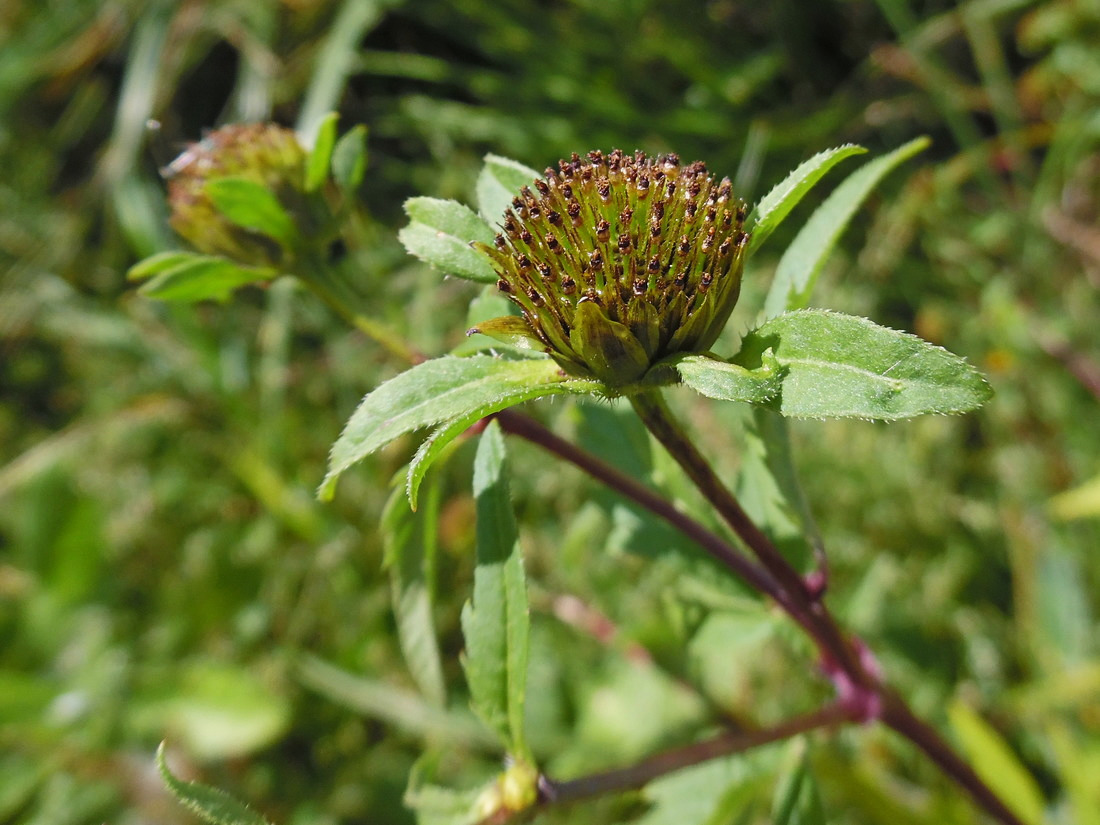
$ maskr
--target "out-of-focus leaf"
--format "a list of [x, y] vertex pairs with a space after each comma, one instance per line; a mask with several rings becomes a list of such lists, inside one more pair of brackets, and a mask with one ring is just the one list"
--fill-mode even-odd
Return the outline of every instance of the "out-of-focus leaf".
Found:
[[890, 153], [867, 163], [845, 180], [812, 215], [781, 258], [765, 303], [764, 316], [769, 319], [787, 311], [806, 307], [822, 266], [857, 209], [883, 177], [899, 164], [926, 148], [931, 143], [927, 137], [920, 137], [909, 142]]
[[648, 784], [643, 791], [644, 798], [652, 805], [640, 819], [632, 820], [636, 825], [725, 825], [739, 821], [739, 817], [751, 804], [760, 791], [760, 775], [750, 759], [739, 755], [712, 760], [668, 775]]
[[485, 164], [478, 178], [476, 188], [479, 211], [482, 217], [492, 225], [501, 221], [505, 212], [522, 187], [529, 186], [540, 176], [538, 172], [516, 161], [489, 153], [484, 159]]
[[243, 228], [266, 235], [276, 241], [288, 251], [298, 247], [299, 235], [294, 221], [273, 193], [263, 185], [248, 179], [236, 177], [210, 179], [205, 185], [204, 191], [225, 218]]
[[1033, 825], [1039, 825], [1043, 820], [1044, 799], [1036, 781], [1024, 767], [997, 731], [962, 701], [954, 701], [948, 708], [948, 718], [964, 753], [977, 773], [1023, 822]]
[[855, 417], [867, 419], [894, 420], [930, 413], [960, 413], [977, 408], [993, 394], [983, 376], [963, 359], [918, 337], [877, 325], [867, 319], [819, 310], [802, 310], [775, 317], [745, 336], [735, 362], [754, 370], [770, 350], [782, 371], [782, 391], [766, 405], [790, 417]]
[[162, 742], [157, 751], [156, 759], [158, 770], [171, 793], [185, 806], [210, 825], [271, 825], [267, 820], [223, 791], [194, 782], [186, 782], [173, 775], [166, 763], [165, 746]]
[[754, 207], [746, 223], [747, 229], [751, 234], [746, 256], [756, 251], [802, 199], [828, 171], [841, 161], [854, 155], [866, 153], [866, 148], [852, 144], [847, 144], [818, 153], [795, 168], [786, 178], [771, 189]]
[[432, 615], [433, 575], [437, 545], [438, 494], [428, 496], [429, 506], [419, 513], [412, 512], [404, 499], [403, 491], [399, 488], [393, 491], [382, 516], [381, 525], [385, 563], [389, 571], [393, 604], [397, 622], [398, 639], [411, 674], [427, 700], [440, 707], [446, 705], [446, 692], [439, 647]]
[[331, 497], [340, 474], [353, 464], [401, 435], [428, 426], [465, 420], [472, 421], [523, 401], [554, 394], [595, 392], [601, 387], [596, 382], [566, 378], [552, 360], [505, 360], [486, 355], [477, 355], [467, 358], [444, 357], [422, 363], [386, 382], [366, 396], [349, 421], [330, 453], [329, 469], [320, 489], [321, 498]]
[[791, 742], [790, 753], [796, 756], [797, 762], [782, 775], [776, 787], [770, 822], [774, 825], [825, 825], [826, 820], [817, 786], [810, 767], [805, 740], [798, 739]]
[[1061, 521], [1067, 521], [1086, 518], [1095, 518], [1100, 517], [1100, 476], [1096, 476], [1078, 487], [1061, 493], [1051, 498], [1049, 504], [1051, 515]]
[[480, 282], [496, 282], [497, 275], [486, 256], [468, 246], [473, 241], [492, 244], [494, 236], [492, 229], [472, 210], [454, 201], [417, 197], [406, 201], [405, 210], [412, 222], [399, 232], [399, 238], [409, 253], [446, 273]]
[[332, 111], [322, 119], [316, 131], [311, 150], [307, 158], [305, 180], [305, 190], [310, 193], [317, 190], [323, 185], [329, 174], [336, 138], [338, 113]]
[[499, 425], [493, 421], [481, 436], [474, 467], [474, 492], [477, 502], [477, 565], [475, 569], [473, 599], [462, 610], [462, 624], [466, 647], [464, 666], [470, 688], [472, 705], [481, 718], [499, 735], [511, 754], [521, 758], [529, 756], [523, 728], [529, 636], [529, 621], [523, 561], [513, 514], [506, 468], [504, 440]]
[[331, 170], [333, 179], [345, 194], [351, 194], [359, 187], [363, 180], [367, 166], [368, 159], [366, 142], [367, 130], [364, 125], [357, 125], [344, 134], [337, 142], [332, 155]]
[[422, 778], [422, 766], [418, 763], [410, 773], [408, 785], [404, 797], [405, 804], [415, 812], [418, 825], [476, 825], [482, 818], [483, 812], [479, 804], [486, 792], [495, 787], [495, 780], [487, 787], [461, 790], [456, 790], [431, 784]]
[[159, 260], [147, 259], [134, 267], [127, 275], [132, 279], [151, 277], [140, 288], [141, 293], [151, 298], [188, 303], [209, 300], [224, 302], [237, 289], [246, 285], [270, 280], [279, 274], [278, 270], [267, 268], [258, 268], [241, 266], [225, 258], [188, 253], [168, 253]]

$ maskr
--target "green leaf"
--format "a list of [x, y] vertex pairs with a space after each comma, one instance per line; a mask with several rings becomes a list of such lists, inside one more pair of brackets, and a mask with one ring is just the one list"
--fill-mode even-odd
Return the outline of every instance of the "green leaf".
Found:
[[782, 392], [765, 405], [789, 417], [855, 417], [867, 419], [895, 420], [930, 413], [959, 413], [975, 409], [992, 395], [990, 387], [980, 373], [961, 358], [915, 336], [876, 325], [867, 319], [821, 310], [805, 310], [782, 314], [745, 336], [734, 362], [749, 368], [758, 368], [770, 349], [782, 371]]
[[472, 240], [491, 245], [495, 236], [492, 230], [474, 211], [454, 201], [420, 197], [406, 201], [405, 210], [412, 222], [399, 232], [399, 238], [409, 253], [446, 273], [481, 282], [496, 282], [497, 275], [486, 256], [469, 246]]
[[462, 625], [466, 648], [464, 665], [474, 710], [503, 741], [511, 754], [521, 758], [529, 755], [523, 729], [529, 638], [529, 619], [523, 563], [511, 501], [506, 467], [504, 438], [498, 423], [492, 421], [481, 437], [474, 467], [474, 492], [477, 502], [477, 565], [475, 569], [473, 599], [462, 610]]
[[410, 672], [424, 697], [435, 706], [443, 707], [446, 703], [446, 691], [439, 648], [432, 613], [435, 559], [437, 550], [438, 495], [429, 496], [429, 507], [422, 513], [413, 513], [405, 501], [403, 491], [398, 488], [392, 492], [381, 519], [384, 561], [390, 576], [392, 602], [396, 619], [398, 640]]
[[163, 741], [157, 750], [156, 759], [157, 767], [166, 785], [173, 795], [185, 806], [211, 825], [271, 825], [267, 820], [223, 791], [194, 782], [186, 782], [175, 777], [168, 768], [165, 755], [165, 746]]
[[337, 123], [340, 114], [331, 111], [322, 119], [317, 129], [312, 148], [307, 159], [305, 179], [305, 192], [315, 192], [323, 185], [329, 174], [336, 139]]
[[492, 224], [499, 223], [514, 197], [518, 195], [522, 187], [529, 186], [537, 179], [541, 177], [538, 172], [516, 161], [492, 154], [487, 154], [484, 159], [485, 164], [477, 180], [476, 191], [479, 210], [484, 219]]
[[820, 152], [798, 166], [785, 179], [775, 186], [755, 205], [746, 223], [751, 236], [746, 256], [753, 254], [782, 222], [790, 212], [827, 172], [841, 161], [854, 155], [866, 153], [866, 149], [853, 143]]
[[344, 134], [335, 145], [332, 157], [331, 168], [333, 178], [344, 194], [351, 194], [359, 187], [363, 180], [367, 166], [366, 126], [357, 125]]
[[956, 699], [948, 708], [948, 715], [954, 732], [975, 770], [997, 795], [1001, 797], [1019, 818], [1028, 825], [1042, 823], [1044, 805], [1043, 796], [1035, 780], [1019, 761], [998, 733], [969, 707]]
[[405, 805], [415, 812], [418, 825], [477, 825], [484, 817], [484, 801], [487, 795], [493, 793], [497, 785], [496, 778], [480, 788], [457, 790], [433, 784], [424, 777], [426, 754], [412, 768], [403, 800]]
[[776, 787], [770, 822], [774, 825], [827, 825], [819, 793], [810, 767], [804, 738], [792, 741], [789, 753], [797, 759], [797, 763], [782, 776]]
[[766, 300], [764, 314], [767, 319], [783, 312], [807, 306], [814, 286], [825, 261], [857, 209], [883, 177], [901, 163], [926, 148], [931, 143], [927, 137], [920, 137], [909, 142], [890, 153], [867, 163], [846, 179], [813, 214], [782, 256]]
[[781, 375], [774, 358], [764, 353], [761, 365], [751, 370], [741, 366], [703, 355], [693, 355], [679, 356], [666, 362], [673, 364], [686, 385], [708, 397], [723, 400], [730, 400], [756, 404], [763, 404], [775, 397], [781, 389]]
[[225, 301], [233, 291], [243, 286], [272, 279], [280, 273], [276, 269], [243, 267], [225, 258], [188, 253], [166, 253], [156, 261], [151, 258], [138, 264], [127, 275], [132, 279], [154, 276], [138, 290], [144, 295], [162, 300], [193, 302], [205, 300]]
[[444, 357], [422, 363], [386, 382], [364, 398], [330, 452], [329, 469], [319, 491], [321, 498], [331, 498], [339, 475], [352, 465], [402, 435], [426, 427], [465, 420], [469, 422], [523, 401], [554, 394], [599, 392], [602, 386], [596, 382], [566, 377], [554, 362], [548, 359], [506, 360], [487, 355], [477, 355], [467, 358]]
[[205, 184], [204, 190], [219, 211], [230, 221], [246, 229], [266, 235], [275, 240], [286, 249], [291, 250], [298, 245], [299, 235], [293, 220], [273, 193], [261, 184], [244, 178], [228, 177], [211, 180]]

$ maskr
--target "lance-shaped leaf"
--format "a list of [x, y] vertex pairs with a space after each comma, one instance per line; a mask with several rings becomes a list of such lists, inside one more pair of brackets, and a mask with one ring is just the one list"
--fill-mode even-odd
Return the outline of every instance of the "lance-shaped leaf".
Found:
[[499, 222], [515, 197], [519, 194], [522, 187], [529, 186], [540, 176], [538, 172], [516, 161], [492, 154], [487, 154], [484, 159], [485, 164], [478, 178], [476, 188], [479, 211], [484, 218], [491, 223]]
[[362, 182], [367, 167], [366, 126], [357, 125], [344, 134], [337, 142], [332, 153], [331, 168], [332, 177], [345, 194], [352, 194]]
[[323, 498], [331, 498], [340, 473], [401, 435], [423, 428], [464, 419], [472, 421], [523, 401], [554, 394], [598, 392], [601, 386], [595, 382], [569, 378], [549, 359], [506, 360], [487, 355], [476, 355], [468, 358], [443, 357], [422, 363], [386, 382], [365, 397], [331, 450], [328, 471], [318, 494]]
[[295, 250], [300, 239], [295, 223], [274, 194], [262, 184], [240, 177], [226, 177], [208, 181], [203, 189], [219, 211], [230, 221], [245, 229], [257, 232], [272, 238], [287, 250]]
[[205, 300], [225, 301], [236, 288], [249, 284], [268, 280], [279, 274], [276, 269], [241, 266], [225, 258], [189, 252], [164, 252], [146, 259], [130, 269], [127, 276], [131, 280], [150, 279], [139, 289], [143, 294], [157, 299], [190, 302]]
[[747, 229], [751, 234], [747, 256], [756, 251], [802, 199], [830, 169], [846, 158], [867, 152], [865, 148], [851, 143], [820, 152], [801, 164], [757, 203], [747, 221]]
[[156, 759], [157, 767], [169, 791], [185, 806], [210, 825], [271, 825], [268, 821], [245, 805], [221, 790], [193, 782], [183, 781], [172, 774], [166, 763], [164, 742], [157, 749]]
[[689, 355], [677, 356], [664, 362], [674, 366], [685, 384], [708, 397], [723, 400], [729, 400], [757, 404], [764, 404], [776, 396], [781, 390], [781, 374], [775, 358], [769, 353], [763, 353], [758, 367], [751, 369], [704, 355]]
[[336, 140], [337, 122], [339, 118], [338, 113], [332, 112], [325, 116], [319, 125], [313, 140], [313, 147], [307, 158], [305, 178], [305, 191], [313, 192], [319, 189], [328, 177]]
[[475, 569], [473, 599], [462, 611], [462, 625], [466, 646], [464, 665], [474, 710], [497, 733], [512, 755], [520, 758], [529, 757], [523, 729], [527, 671], [529, 620], [523, 563], [511, 501], [506, 467], [504, 438], [498, 423], [492, 422], [482, 434], [474, 464], [474, 492], [477, 502], [477, 564]]
[[846, 179], [813, 214], [782, 256], [765, 303], [764, 317], [771, 318], [785, 311], [807, 307], [814, 286], [825, 261], [857, 209], [883, 177], [901, 163], [926, 148], [930, 142], [925, 136], [909, 142], [888, 154], [870, 161]]
[[409, 671], [424, 697], [434, 705], [442, 708], [446, 703], [446, 692], [439, 647], [432, 615], [439, 495], [431, 495], [425, 512], [413, 513], [405, 503], [400, 489], [394, 489], [383, 513], [381, 523], [385, 566], [389, 572], [398, 639]]
[[928, 413], [960, 413], [976, 408], [991, 396], [991, 389], [980, 373], [960, 357], [912, 335], [879, 326], [867, 319], [821, 310], [805, 310], [782, 314], [747, 335], [734, 362], [751, 369], [758, 368], [769, 349], [782, 371], [782, 391], [765, 405], [791, 417], [852, 417], [887, 420], [901, 419]]
[[446, 273], [481, 282], [495, 282], [498, 278], [487, 257], [469, 246], [472, 241], [493, 244], [494, 234], [489, 225], [470, 209], [454, 201], [417, 197], [406, 201], [405, 210], [412, 222], [399, 232], [399, 239], [411, 254]]

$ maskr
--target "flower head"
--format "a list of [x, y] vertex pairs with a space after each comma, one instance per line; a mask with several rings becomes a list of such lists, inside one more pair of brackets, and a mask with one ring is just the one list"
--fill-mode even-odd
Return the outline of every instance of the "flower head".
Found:
[[629, 156], [616, 149], [606, 155], [596, 150], [583, 158], [575, 154], [520, 191], [506, 214], [494, 247], [478, 243], [499, 276], [498, 288], [521, 308], [521, 317], [496, 318], [470, 330], [504, 339], [527, 338], [546, 350], [568, 373], [598, 379], [613, 388], [639, 380], [653, 364], [675, 353], [705, 352], [713, 345], [737, 301], [748, 235], [743, 230], [746, 206], [732, 197], [730, 180], [715, 181], [701, 161], [684, 166], [675, 154], [650, 158], [640, 152]]
[[199, 251], [209, 254], [220, 254], [243, 263], [259, 265], [278, 265], [285, 262], [289, 252], [275, 239], [261, 232], [252, 231], [228, 219], [216, 206], [207, 189], [209, 182], [230, 178], [243, 179], [266, 189], [283, 205], [293, 211], [300, 211], [304, 186], [306, 156], [293, 131], [271, 124], [228, 125], [211, 133], [202, 141], [192, 145], [167, 168], [172, 227]]

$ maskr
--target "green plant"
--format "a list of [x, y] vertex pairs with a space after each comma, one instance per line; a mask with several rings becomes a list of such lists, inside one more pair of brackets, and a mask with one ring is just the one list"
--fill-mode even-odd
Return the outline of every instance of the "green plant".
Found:
[[[470, 427], [482, 433], [473, 472], [479, 527], [473, 598], [463, 611], [464, 665], [474, 710], [508, 753], [508, 768], [481, 788], [456, 793], [431, 784], [429, 765], [413, 773], [407, 798], [424, 823], [502, 822], [554, 805], [641, 787], [666, 775], [825, 727], [881, 721], [920, 748], [989, 813], [1007, 824], [1035, 819], [1033, 796], [993, 788], [907, 707], [863, 642], [841, 628], [824, 601], [828, 578], [824, 550], [801, 500], [782, 417], [849, 417], [884, 420], [971, 410], [989, 398], [988, 385], [964, 360], [917, 338], [855, 317], [806, 308], [822, 263], [863, 199], [886, 173], [927, 145], [922, 138], [860, 168], [821, 205], [785, 251], [759, 319], [730, 360], [712, 353], [737, 300], [744, 263], [833, 165], [863, 150], [847, 145], [808, 159], [750, 210], [735, 201], [728, 179], [717, 184], [700, 163], [683, 166], [676, 156], [575, 155], [542, 176], [512, 161], [490, 155], [478, 183], [479, 214], [457, 203], [416, 197], [405, 205], [412, 222], [400, 235], [409, 251], [447, 273], [495, 285], [507, 301], [487, 290], [473, 304], [469, 340], [450, 355], [425, 360], [376, 323], [360, 322], [361, 329], [415, 365], [368, 393], [333, 448], [321, 495], [331, 499], [341, 473], [403, 435], [435, 427], [408, 465], [404, 494], [415, 511], [429, 465], [447, 456]], [[813, 642], [821, 671], [833, 683], [835, 699], [773, 726], [733, 729], [618, 770], [560, 782], [541, 771], [527, 731], [527, 670], [531, 644], [527, 588], [505, 463], [504, 433], [524, 438], [583, 471], [686, 535], [717, 568], [780, 607]], [[624, 399], [734, 536], [737, 544], [624, 473], [509, 408], [550, 394]], [[711, 398], [756, 405], [755, 428], [746, 432], [746, 460], [800, 529], [781, 543], [775, 511], [752, 517], [662, 399], [663, 388], [683, 384]], [[282, 266], [351, 320], [360, 317], [358, 308], [345, 304], [317, 251], [303, 253], [291, 208], [279, 197], [223, 198], [240, 166], [226, 163], [232, 175], [214, 174], [196, 184], [206, 221], [211, 206], [228, 225], [223, 238], [244, 231], [247, 241], [209, 249], [238, 257], [258, 242], [283, 246]], [[439, 695], [439, 655], [422, 599], [428, 560], [410, 537], [410, 518], [396, 490], [382, 525], [390, 536], [399, 636], [422, 690]], [[133, 277], [158, 276], [146, 290], [188, 300], [225, 296], [226, 287], [186, 290], [206, 275], [185, 252], [135, 266]], [[316, 191], [334, 165], [334, 120], [328, 119], [309, 157], [293, 167], [291, 192]], [[821, 819], [804, 760], [773, 811], [780, 822], [793, 815]], [[211, 821], [243, 821], [217, 793], [177, 782], [160, 762], [172, 790]], [[182, 284], [184, 291], [164, 294], [163, 281]], [[501, 235], [486, 222], [501, 213]]]

